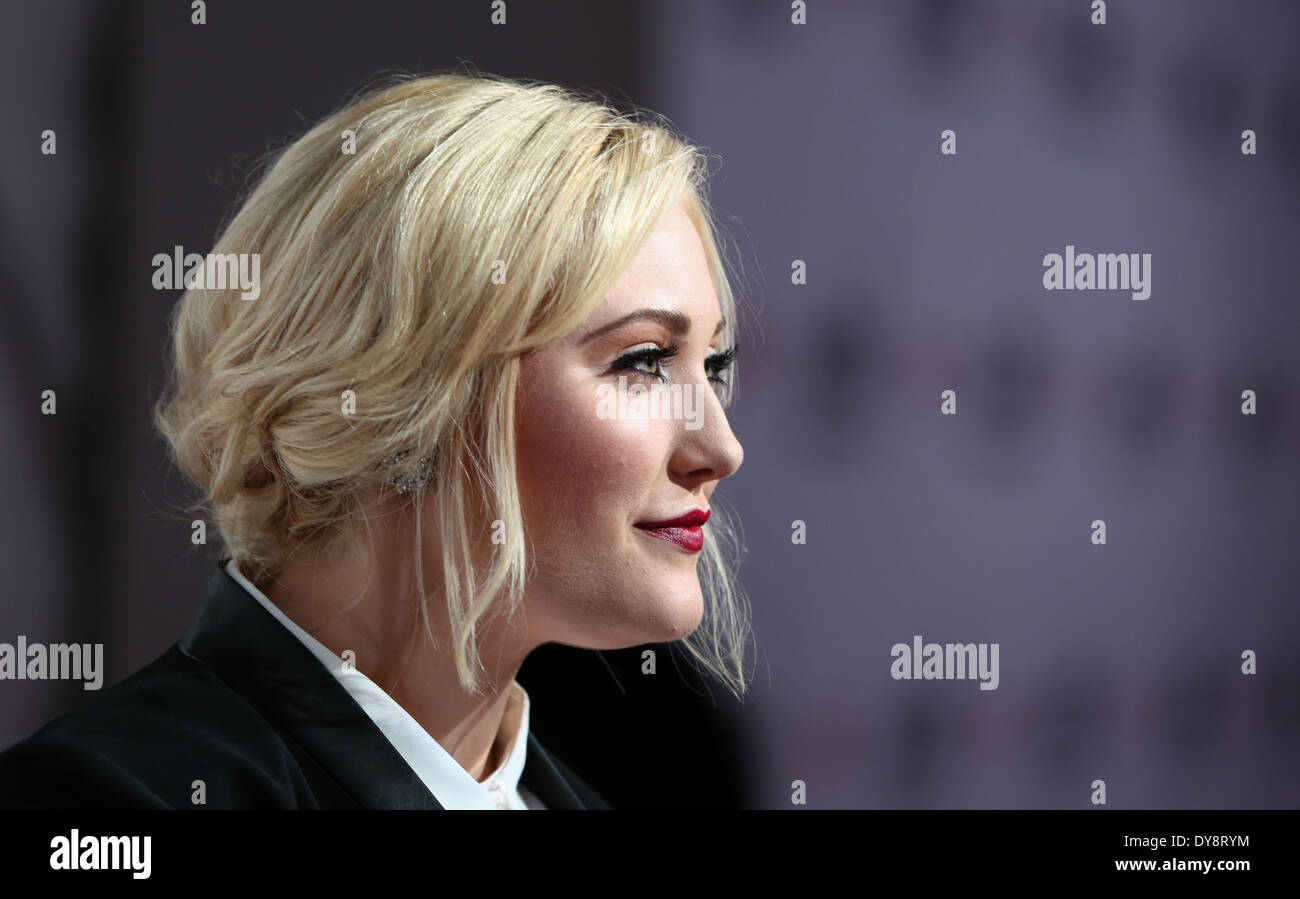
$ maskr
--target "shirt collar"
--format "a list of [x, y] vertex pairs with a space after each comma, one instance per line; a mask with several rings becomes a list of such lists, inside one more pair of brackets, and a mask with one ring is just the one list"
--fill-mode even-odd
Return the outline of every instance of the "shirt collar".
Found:
[[527, 758], [530, 702], [527, 693], [516, 680], [508, 686], [507, 704], [497, 740], [507, 742], [507, 754], [498, 769], [481, 782], [477, 781], [386, 692], [366, 676], [296, 624], [240, 572], [234, 558], [225, 565], [226, 572], [307, 648], [348, 692], [389, 741], [445, 809], [473, 809], [524, 808], [519, 786]]

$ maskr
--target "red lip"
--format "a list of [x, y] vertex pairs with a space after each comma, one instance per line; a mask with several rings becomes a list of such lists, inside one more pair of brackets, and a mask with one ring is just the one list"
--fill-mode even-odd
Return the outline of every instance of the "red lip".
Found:
[[709, 519], [710, 510], [692, 510], [691, 512], [677, 518], [656, 522], [638, 523], [634, 526], [650, 535], [674, 544], [689, 552], [699, 552], [703, 546], [703, 532], [701, 526]]
[[651, 522], [640, 522], [635, 525], [639, 528], [648, 529], [684, 527], [697, 527], [704, 524], [710, 518], [711, 510], [698, 510], [698, 509], [673, 519]]

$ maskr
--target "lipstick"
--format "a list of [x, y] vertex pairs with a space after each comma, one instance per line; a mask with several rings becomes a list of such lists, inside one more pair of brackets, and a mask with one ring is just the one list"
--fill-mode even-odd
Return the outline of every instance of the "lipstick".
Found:
[[637, 523], [635, 527], [650, 535], [674, 544], [689, 552], [699, 552], [703, 546], [703, 536], [702, 525], [707, 521], [711, 514], [709, 510], [693, 510], [687, 514], [671, 519], [659, 521]]

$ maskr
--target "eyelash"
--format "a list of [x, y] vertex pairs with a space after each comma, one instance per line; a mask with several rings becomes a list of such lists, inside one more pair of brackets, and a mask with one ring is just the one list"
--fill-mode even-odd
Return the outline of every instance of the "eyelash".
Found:
[[[667, 380], [662, 372], [648, 372], [636, 367], [636, 362], [651, 361], [658, 364], [676, 355], [681, 347], [673, 342], [664, 347], [653, 347], [635, 351], [617, 359], [612, 367], [616, 370], [626, 371], [657, 379], [661, 382]], [[706, 368], [712, 368], [714, 374], [709, 376], [709, 380], [718, 384], [724, 385], [728, 382], [717, 375], [726, 370], [735, 360], [737, 350], [733, 347], [723, 352], [711, 355], [705, 359]]]

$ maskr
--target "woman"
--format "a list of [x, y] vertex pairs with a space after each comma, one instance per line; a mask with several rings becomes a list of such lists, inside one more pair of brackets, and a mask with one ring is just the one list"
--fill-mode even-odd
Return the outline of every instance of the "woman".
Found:
[[[704, 157], [666, 129], [554, 86], [456, 74], [401, 80], [345, 106], [285, 149], [234, 217], [179, 302], [173, 322], [174, 378], [156, 413], [179, 466], [198, 486], [226, 550], [192, 631], [162, 658], [0, 756], [0, 802], [15, 807], [603, 808], [604, 800], [529, 734], [529, 701], [514, 676], [531, 649], [551, 641], [600, 650], [680, 639], [701, 665], [740, 695], [748, 618], [724, 562], [725, 531], [710, 498], [743, 457], [723, 410], [732, 388], [736, 312], [703, 195]], [[218, 281], [210, 272], [235, 259], [259, 284]]]

